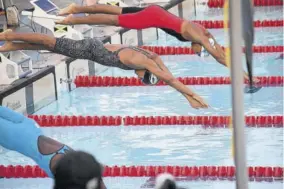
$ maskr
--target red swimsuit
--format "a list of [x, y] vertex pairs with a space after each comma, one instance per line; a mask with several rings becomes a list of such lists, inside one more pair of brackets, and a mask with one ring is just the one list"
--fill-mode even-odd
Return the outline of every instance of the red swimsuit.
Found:
[[173, 30], [178, 33], [181, 33], [181, 27], [184, 20], [170, 13], [161, 7], [156, 5], [152, 5], [138, 12], [129, 14], [122, 14], [118, 16], [119, 24], [121, 27], [131, 29], [144, 29], [153, 27], [160, 28], [165, 28]]

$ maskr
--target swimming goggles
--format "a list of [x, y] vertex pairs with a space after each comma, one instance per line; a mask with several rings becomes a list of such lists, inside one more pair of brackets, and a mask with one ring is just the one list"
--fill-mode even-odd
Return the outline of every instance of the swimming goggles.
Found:
[[141, 81], [146, 85], [156, 85], [159, 81], [159, 80], [155, 75], [150, 72], [151, 71], [146, 70], [146, 71], [143, 78], [141, 78]]
[[[208, 57], [210, 55], [208, 51], [202, 46], [201, 51], [200, 53], [197, 53], [198, 56], [203, 57]], [[216, 48], [215, 45], [215, 41], [211, 38], [209, 38], [209, 41], [212, 47], [215, 48]]]

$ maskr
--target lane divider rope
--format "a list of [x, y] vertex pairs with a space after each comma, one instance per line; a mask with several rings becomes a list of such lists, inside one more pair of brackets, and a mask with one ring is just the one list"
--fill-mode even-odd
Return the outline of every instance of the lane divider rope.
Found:
[[[154, 87], [150, 85], [144, 85], [139, 78], [135, 77], [115, 77], [103, 76], [105, 77], [99, 76], [76, 76], [74, 83], [75, 84], [77, 88], [82, 87], [110, 87], [133, 86], [143, 86]], [[181, 82], [186, 85], [227, 85], [231, 84], [231, 80], [230, 77], [182, 77], [184, 78], [178, 77], [177, 79]], [[255, 84], [255, 86], [270, 87], [282, 87], [284, 78], [283, 76], [262, 76], [258, 77], [255, 77], [259, 79], [259, 82]], [[156, 86], [163, 86], [168, 85], [163, 81], [159, 81]], [[249, 81], [243, 81], [246, 85]]]
[[[142, 48], [146, 50], [148, 50], [155, 53], [159, 55], [193, 55], [195, 54], [191, 48], [189, 47], [184, 47], [166, 46], [143, 46], [139, 47]], [[283, 53], [284, 48], [282, 47], [284, 46], [253, 46], [253, 52], [256, 53], [275, 53], [279, 52]], [[225, 49], [225, 47], [221, 47], [224, 49]], [[243, 50], [244, 52], [244, 49]]]
[[[255, 7], [264, 6], [282, 6], [283, 4], [283, 0], [253, 0], [254, 5]], [[225, 3], [225, 0], [209, 0], [207, 3], [208, 7], [211, 8], [223, 8]]]
[[[207, 29], [223, 29], [225, 24], [223, 20], [194, 20], [196, 21], [192, 21], [201, 25]], [[254, 26], [255, 28], [266, 27], [282, 27], [284, 24], [283, 25], [284, 20], [282, 19], [278, 19], [276, 20], [258, 20], [254, 21]]]
[[[177, 177], [179, 176], [200, 178], [205, 177], [229, 178], [235, 177], [235, 167], [231, 166], [201, 166], [199, 167], [195, 166], [189, 167], [191, 166], [112, 166], [114, 167], [104, 166], [104, 177], [153, 177], [165, 172], [172, 174]], [[9, 178], [43, 178], [47, 177], [46, 173], [38, 166], [29, 166], [31, 165], [23, 166], [19, 165], [15, 166], [11, 165], [7, 166], [0, 165], [0, 177]], [[283, 179], [283, 167], [248, 167], [249, 178], [274, 178]]]
[[[129, 126], [141, 126], [145, 125], [154, 126], [162, 126], [185, 125], [201, 125], [207, 127], [215, 128], [224, 127], [228, 127], [230, 123], [230, 116], [148, 116], [150, 117], [142, 116], [133, 116], [135, 117], [128, 116], [124, 117], [118, 116], [65, 116], [59, 115], [55, 116], [51, 115], [29, 115], [29, 119], [30, 118], [34, 120], [42, 127], [51, 127], [74, 126], [122, 126], [120, 125]], [[274, 115], [270, 116], [245, 116], [245, 122], [247, 127], [283, 127], [283, 115]]]

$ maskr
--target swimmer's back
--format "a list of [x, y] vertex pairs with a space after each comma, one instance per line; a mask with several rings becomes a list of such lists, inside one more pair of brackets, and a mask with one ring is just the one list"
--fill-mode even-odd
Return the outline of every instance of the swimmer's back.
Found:
[[0, 107], [0, 145], [10, 150], [16, 151], [23, 154], [24, 155], [30, 157], [34, 157], [34, 154], [37, 154], [38, 152], [37, 142], [38, 138], [42, 134], [41, 130], [33, 120], [28, 119], [23, 115], [14, 112], [8, 108], [1, 106]]

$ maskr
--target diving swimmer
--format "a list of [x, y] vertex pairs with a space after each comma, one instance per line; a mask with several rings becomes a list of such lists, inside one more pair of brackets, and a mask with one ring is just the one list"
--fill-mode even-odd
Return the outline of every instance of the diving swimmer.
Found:
[[88, 38], [89, 39], [76, 40], [65, 38], [57, 38], [43, 34], [37, 33], [16, 33], [11, 30], [7, 30], [4, 32], [0, 33], [0, 41], [7, 41], [0, 49], [0, 52], [4, 52], [20, 50], [46, 50], [73, 58], [78, 59], [86, 59], [94, 61], [102, 65], [110, 67], [116, 67], [125, 70], [134, 70], [137, 75], [145, 85], [153, 85], [157, 84], [159, 80], [162, 80], [169, 85], [181, 93], [188, 101], [192, 107], [196, 109], [203, 108], [208, 108], [208, 104], [199, 96], [173, 76], [172, 74], [164, 64], [160, 57], [156, 54], [150, 52], [137, 47], [108, 44], [103, 44], [100, 40]]
[[[59, 24], [72, 25], [80, 24], [99, 25], [105, 25], [118, 26], [130, 29], [143, 29], [155, 27], [159, 28], [180, 41], [185, 42], [191, 41], [191, 45], [194, 52], [201, 57], [207, 57], [210, 53], [221, 65], [227, 66], [225, 57], [225, 53], [221, 46], [216, 41], [212, 34], [202, 26], [196, 23], [180, 18], [169, 12], [162, 7], [157, 5], [151, 5], [145, 8], [139, 7], [121, 7], [109, 5], [98, 4], [87, 6], [81, 6], [73, 3], [59, 12], [60, 16], [69, 15], [64, 19], [55, 22]], [[91, 15], [80, 17], [76, 17], [71, 14], [86, 13], [93, 15]], [[244, 71], [244, 77], [247, 81], [249, 79], [248, 74]], [[256, 77], [253, 81], [257, 82]]]
[[[71, 184], [77, 181], [79, 183], [78, 178], [82, 179], [86, 179], [85, 176], [90, 174], [84, 174], [68, 173], [67, 172], [76, 166], [71, 163], [67, 164], [70, 166], [69, 168], [61, 164], [61, 160], [70, 157], [69, 153], [82, 154], [81, 152], [75, 153], [75, 151], [70, 147], [44, 135], [41, 129], [36, 122], [28, 118], [21, 114], [15, 112], [6, 107], [0, 106], [0, 146], [12, 151], [15, 151], [23, 155], [32, 159], [38, 164], [41, 169], [43, 169], [50, 178], [65, 178], [72, 174], [73, 180], [68, 180], [68, 182], [61, 179], [61, 182], [55, 182], [57, 186]], [[93, 189], [106, 189], [106, 187], [100, 176], [100, 180], [98, 182], [99, 187]], [[77, 183], [77, 188], [86, 188], [86, 186], [83, 187]], [[64, 170], [61, 169], [65, 168], [65, 176], [62, 175]], [[58, 189], [62, 187], [54, 187]], [[94, 171], [92, 175], [95, 175]], [[93, 167], [93, 165], [88, 165]], [[80, 184], [84, 185], [83, 183]]]

